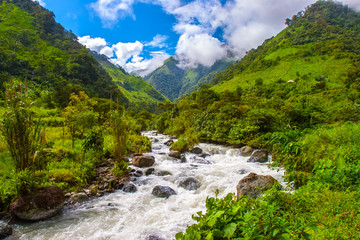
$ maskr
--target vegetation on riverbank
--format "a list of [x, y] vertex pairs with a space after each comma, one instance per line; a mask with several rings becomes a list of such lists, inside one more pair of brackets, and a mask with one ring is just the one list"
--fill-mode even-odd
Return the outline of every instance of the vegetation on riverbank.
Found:
[[[342, 4], [329, 1], [319, 1], [286, 21], [289, 26], [275, 37], [267, 40], [259, 47], [248, 52], [246, 56], [223, 72], [218, 74], [210, 85], [203, 85], [200, 90], [182, 99], [176, 104], [166, 104], [160, 105], [167, 110], [156, 118], [155, 123], [158, 130], [179, 136], [179, 144], [181, 151], [189, 148], [198, 141], [210, 141], [241, 145], [249, 145], [256, 148], [266, 148], [272, 152], [274, 166], [283, 166], [286, 170], [285, 180], [297, 190], [291, 193], [272, 190], [259, 199], [246, 199], [236, 200], [230, 195], [223, 199], [211, 198], [207, 199], [207, 212], [193, 216], [197, 223], [178, 235], [178, 239], [353, 239], [360, 238], [360, 231], [358, 223], [360, 218], [358, 197], [360, 193], [359, 150], [360, 131], [359, 126], [360, 67], [359, 63], [360, 55], [360, 15]], [[196, 135], [189, 135], [190, 131]]]

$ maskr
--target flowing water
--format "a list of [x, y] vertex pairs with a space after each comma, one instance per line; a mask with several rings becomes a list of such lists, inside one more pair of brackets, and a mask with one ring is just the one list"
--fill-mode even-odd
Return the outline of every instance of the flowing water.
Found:
[[[248, 157], [242, 157], [238, 155], [239, 150], [212, 144], [199, 144], [200, 148], [210, 155], [205, 158], [201, 158], [194, 154], [186, 153], [187, 162], [183, 163], [168, 156], [170, 149], [164, 144], [170, 137], [152, 132], [146, 132], [143, 134], [153, 139], [152, 152], [147, 154], [154, 156], [156, 160], [154, 166], [157, 172], [168, 171], [172, 175], [160, 176], [152, 175], [140, 177], [134, 182], [139, 190], [135, 193], [125, 193], [119, 190], [114, 193], [89, 201], [76, 208], [66, 208], [58, 215], [48, 220], [35, 223], [18, 224], [14, 227], [16, 232], [12, 239], [69, 239], [73, 240], [78, 239], [117, 240], [146, 239], [155, 235], [165, 239], [173, 239], [177, 232], [186, 230], [186, 226], [194, 223], [191, 216], [197, 212], [205, 210], [205, 201], [207, 196], [215, 196], [214, 190], [218, 189], [220, 198], [231, 192], [235, 193], [237, 184], [247, 173], [252, 172], [265, 175], [271, 175], [282, 183], [283, 169], [270, 169], [266, 163], [251, 163], [247, 162]], [[178, 193], [166, 199], [158, 198], [152, 195], [152, 189], [157, 185], [169, 186]], [[201, 182], [201, 187], [196, 190], [190, 191], [178, 186], [179, 182], [188, 177], [194, 177]]]

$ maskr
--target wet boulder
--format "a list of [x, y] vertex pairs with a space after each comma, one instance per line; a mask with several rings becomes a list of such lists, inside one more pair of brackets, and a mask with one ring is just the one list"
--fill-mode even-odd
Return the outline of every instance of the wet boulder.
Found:
[[243, 197], [244, 196], [248, 196], [254, 198], [256, 198], [260, 196], [262, 192], [263, 192], [273, 187], [274, 184], [278, 181], [271, 176], [269, 175], [259, 175], [255, 173], [252, 172], [246, 176], [242, 179], [239, 182], [237, 186], [237, 199], [239, 199]]
[[6, 222], [0, 221], [0, 239], [4, 239], [12, 235], [13, 231], [12, 227], [5, 223]]
[[169, 140], [164, 143], [165, 145], [170, 147], [174, 142], [171, 138], [170, 140]]
[[129, 182], [130, 183], [126, 183], [122, 189], [123, 191], [129, 193], [133, 193], [137, 191], [137, 187], [133, 183]]
[[149, 155], [147, 156], [137, 156], [132, 159], [132, 164], [137, 167], [148, 167], [152, 166], [155, 162], [155, 157], [153, 156], [149, 156]]
[[202, 154], [203, 152], [203, 150], [202, 149], [198, 147], [195, 147], [191, 149], [190, 152], [194, 154]]
[[149, 240], [166, 240], [160, 236], [156, 234], [150, 234], [144, 239]]
[[242, 147], [241, 147], [239, 151], [239, 155], [245, 157], [251, 156], [252, 152], [253, 154], [254, 149], [252, 147], [248, 146], [244, 146]]
[[176, 159], [181, 159], [181, 152], [177, 151], [171, 151], [168, 155], [171, 157], [178, 158]]
[[145, 175], [148, 176], [154, 173], [155, 169], [156, 168], [149, 168], [145, 171]]
[[35, 221], [48, 219], [56, 214], [63, 208], [65, 200], [65, 196], [63, 192], [59, 187], [55, 186], [51, 186], [49, 187], [43, 187], [38, 189], [37, 193], [32, 195], [26, 196], [18, 200], [11, 204], [10, 209], [11, 213], [20, 219], [28, 221]]
[[259, 150], [255, 150], [251, 155], [251, 156], [248, 160], [248, 162], [255, 162], [264, 163], [268, 161], [268, 151], [265, 149], [257, 149]]
[[180, 180], [179, 187], [181, 187], [185, 189], [190, 191], [193, 190], [197, 190], [201, 185], [201, 184], [196, 178], [192, 177], [189, 177], [185, 179], [181, 181]]
[[164, 170], [160, 170], [162, 171], [156, 171], [155, 174], [157, 176], [163, 176], [172, 175], [172, 173], [168, 171]]
[[153, 195], [160, 198], [168, 198], [172, 195], [176, 195], [177, 193], [171, 188], [167, 186], [156, 185], [158, 186], [154, 187], [154, 188], [152, 192]]
[[88, 200], [88, 195], [84, 192], [80, 192], [82, 193], [77, 193], [71, 196], [69, 200], [69, 201], [74, 202], [83, 202], [87, 200]]

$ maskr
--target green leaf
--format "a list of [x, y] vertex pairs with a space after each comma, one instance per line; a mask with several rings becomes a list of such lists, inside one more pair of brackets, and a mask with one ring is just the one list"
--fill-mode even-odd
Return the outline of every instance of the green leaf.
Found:
[[223, 214], [224, 214], [225, 211], [223, 210], [218, 212], [213, 216], [212, 216], [208, 222], [208, 225], [211, 227], [215, 225], [217, 221], [218, 218]]
[[281, 230], [279, 229], [275, 229], [273, 232], [273, 236], [272, 234], [273, 237], [277, 235], [276, 234]]
[[183, 235], [184, 236], [182, 232], [178, 232], [175, 236], [176, 239], [182, 239]]
[[223, 232], [224, 230], [224, 236], [229, 238], [230, 237], [233, 235], [236, 230], [237, 224], [235, 223], [231, 223], [225, 226]]
[[208, 240], [213, 240], [214, 239], [213, 236], [213, 232], [210, 232], [206, 237], [205, 239]]

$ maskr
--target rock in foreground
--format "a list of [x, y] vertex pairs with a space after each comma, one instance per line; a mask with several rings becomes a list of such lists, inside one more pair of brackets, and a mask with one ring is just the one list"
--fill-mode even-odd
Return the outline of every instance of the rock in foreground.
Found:
[[237, 186], [237, 199], [239, 199], [243, 196], [245, 195], [254, 198], [260, 197], [261, 193], [273, 187], [273, 185], [278, 181], [269, 175], [259, 175], [255, 173], [251, 172], [251, 173], [240, 180]]
[[132, 159], [132, 164], [137, 167], [148, 167], [152, 166], [155, 162], [155, 160], [154, 156], [137, 156]]
[[49, 218], [53, 216], [57, 213], [63, 208], [65, 200], [65, 196], [63, 192], [58, 186], [54, 186], [39, 188], [38, 193], [33, 195], [27, 196], [12, 203], [10, 207], [11, 213], [20, 219], [28, 221], [33, 221], [44, 220]]
[[162, 198], [167, 198], [171, 196], [172, 195], [176, 195], [177, 193], [171, 188], [167, 186], [164, 186], [158, 185], [153, 189], [152, 193], [154, 196]]

